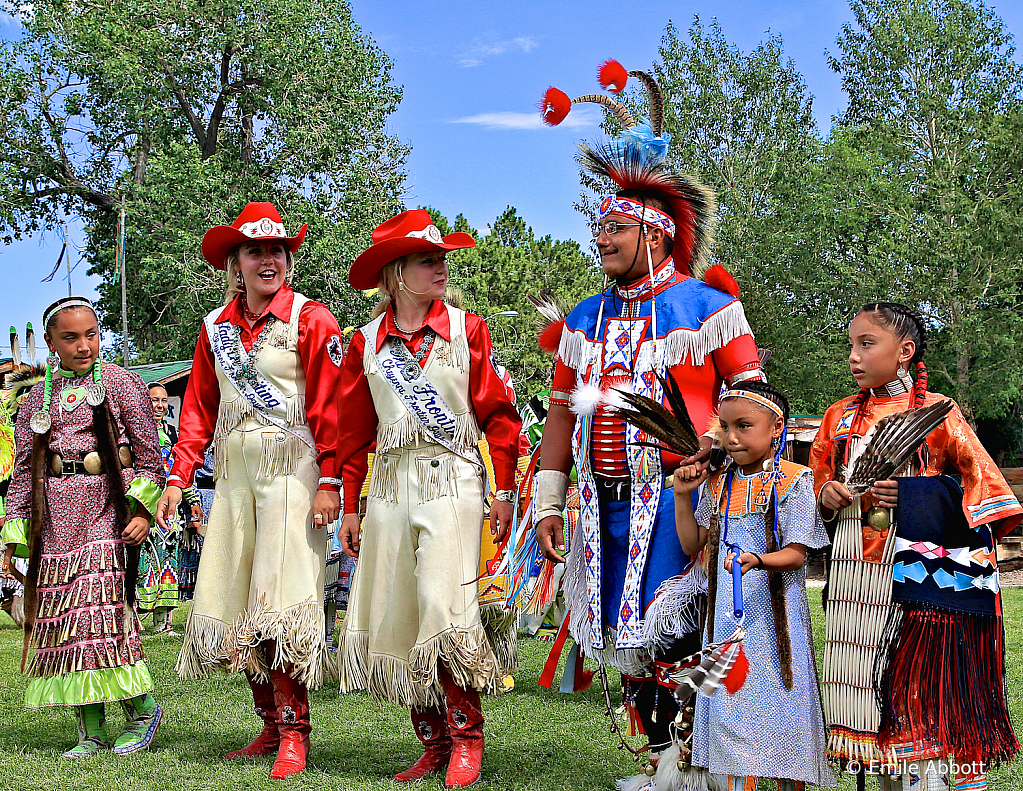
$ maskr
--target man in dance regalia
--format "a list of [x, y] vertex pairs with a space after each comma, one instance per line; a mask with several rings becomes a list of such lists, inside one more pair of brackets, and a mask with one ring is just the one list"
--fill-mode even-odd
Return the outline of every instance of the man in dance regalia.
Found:
[[[596, 149], [581, 144], [580, 163], [587, 172], [618, 187], [599, 204], [596, 243], [604, 273], [614, 284], [582, 302], [567, 316], [561, 334], [536, 486], [537, 540], [546, 557], [563, 562], [564, 543], [562, 514], [572, 461], [578, 470], [581, 512], [571, 543], [564, 585], [569, 611], [567, 627], [583, 654], [622, 671], [625, 700], [647, 736], [654, 756], [671, 742], [668, 727], [679, 711], [670, 689], [660, 690], [664, 668], [700, 648], [696, 603], [705, 579], [682, 551], [675, 530], [672, 486], [664, 481], [684, 460], [644, 444], [648, 437], [621, 419], [614, 409], [616, 390], [630, 390], [662, 401], [660, 377], [672, 377], [680, 387], [697, 431], [707, 429], [723, 384], [762, 376], [756, 346], [733, 280], [720, 265], [705, 269], [716, 202], [706, 186], [671, 171], [663, 163], [670, 137], [662, 135], [661, 98], [657, 83], [645, 72], [628, 72], [611, 60], [599, 70], [602, 87], [618, 93], [632, 74], [650, 90], [651, 121], [637, 125], [628, 111], [609, 95], [597, 94], [572, 99], [552, 87], [540, 105], [546, 123], [559, 124], [575, 102], [595, 101], [609, 108], [626, 128], [618, 139]], [[707, 463], [712, 439], [703, 437], [701, 452], [687, 462]], [[635, 779], [638, 788], [649, 778]]]

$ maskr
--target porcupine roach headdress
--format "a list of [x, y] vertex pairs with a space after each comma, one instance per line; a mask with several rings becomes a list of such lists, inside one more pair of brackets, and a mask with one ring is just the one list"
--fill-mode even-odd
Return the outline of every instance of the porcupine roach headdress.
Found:
[[614, 98], [603, 94], [586, 94], [572, 99], [553, 86], [544, 94], [540, 107], [543, 122], [552, 126], [562, 123], [574, 104], [590, 102], [605, 106], [622, 124], [624, 131], [617, 139], [598, 147], [580, 144], [579, 164], [590, 174], [609, 179], [618, 185], [620, 190], [656, 195], [668, 203], [674, 216], [670, 218], [650, 206], [624, 206], [616, 195], [604, 196], [598, 209], [601, 217], [614, 212], [632, 213], [640, 221], [662, 227], [674, 239], [673, 258], [676, 268], [684, 273], [700, 277], [711, 286], [737, 297], [739, 290], [734, 278], [719, 264], [708, 268], [708, 258], [716, 209], [716, 198], [711, 189], [690, 177], [672, 172], [664, 164], [671, 136], [663, 134], [664, 100], [659, 86], [651, 75], [640, 70], [626, 71], [618, 61], [608, 60], [598, 70], [598, 80], [602, 88], [616, 95], [624, 89], [630, 76], [642, 82], [648, 92], [651, 119], [638, 123], [626, 107]]

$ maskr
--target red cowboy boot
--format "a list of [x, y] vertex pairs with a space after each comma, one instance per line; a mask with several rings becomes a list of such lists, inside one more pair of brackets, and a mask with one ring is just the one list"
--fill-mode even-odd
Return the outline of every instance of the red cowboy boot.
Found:
[[270, 670], [270, 676], [273, 687], [277, 713], [277, 725], [280, 735], [280, 746], [270, 775], [270, 779], [284, 779], [290, 776], [304, 771], [309, 751], [309, 743], [311, 728], [307, 689], [304, 684], [292, 678], [285, 667]]
[[439, 771], [447, 767], [452, 750], [452, 741], [443, 709], [438, 707], [423, 710], [411, 709], [411, 716], [415, 732], [425, 748], [423, 756], [410, 768], [396, 775], [393, 779], [399, 782], [408, 782], [420, 779], [431, 773]]
[[452, 749], [445, 780], [445, 788], [449, 789], [469, 787], [478, 782], [481, 776], [481, 765], [484, 748], [484, 741], [482, 728], [483, 718], [479, 693], [473, 689], [464, 689], [458, 686], [447, 672], [440, 673], [447, 701], [447, 720], [452, 742]]
[[252, 691], [256, 715], [260, 717], [264, 723], [263, 729], [249, 745], [238, 750], [225, 754], [225, 758], [230, 759], [265, 756], [277, 752], [280, 742], [280, 736], [277, 724], [277, 711], [275, 702], [273, 685], [268, 681], [258, 681], [250, 675], [246, 674]]

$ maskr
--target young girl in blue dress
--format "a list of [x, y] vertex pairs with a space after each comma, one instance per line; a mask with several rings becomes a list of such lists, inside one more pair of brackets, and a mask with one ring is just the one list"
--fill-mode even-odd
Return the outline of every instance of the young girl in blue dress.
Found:
[[[708, 574], [708, 610], [705, 644], [727, 640], [740, 624], [746, 629], [744, 648], [750, 668], [745, 684], [733, 696], [722, 690], [712, 697], [697, 693], [692, 748], [692, 766], [707, 768], [728, 791], [754, 791], [759, 777], [775, 778], [781, 791], [800, 788], [805, 784], [836, 786], [825, 756], [826, 741], [806, 591], [804, 562], [807, 549], [824, 547], [829, 542], [816, 506], [811, 469], [781, 459], [789, 402], [778, 389], [760, 380], [735, 383], [720, 399], [719, 418], [721, 441], [730, 458], [723, 468], [709, 477], [694, 514], [690, 493], [707, 477], [695, 467], [680, 468], [675, 475], [676, 530], [685, 553], [694, 556], [704, 548]], [[735, 616], [732, 592], [732, 563], [741, 564], [744, 615], [740, 622]]]

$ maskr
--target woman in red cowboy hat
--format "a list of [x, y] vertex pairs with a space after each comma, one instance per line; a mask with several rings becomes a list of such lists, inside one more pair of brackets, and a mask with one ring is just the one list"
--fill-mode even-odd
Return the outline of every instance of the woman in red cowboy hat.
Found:
[[209, 264], [227, 272], [226, 304], [204, 318], [180, 420], [176, 459], [156, 517], [162, 525], [175, 508], [211, 442], [214, 448], [216, 485], [192, 607], [177, 667], [181, 677], [205, 677], [215, 668], [243, 671], [247, 675], [264, 729], [251, 744], [226, 756], [230, 758], [277, 754], [270, 778], [280, 779], [304, 770], [309, 747], [310, 720], [306, 687], [318, 687], [329, 659], [323, 622], [325, 536], [321, 529], [339, 516], [340, 500], [336, 465], [337, 409], [335, 398], [343, 358], [338, 323], [326, 307], [291, 290], [295, 253], [304, 239], [306, 225], [289, 237], [275, 207], [269, 203], [249, 203], [231, 226], [216, 226], [205, 234], [201, 250]]
[[[481, 318], [445, 304], [448, 251], [476, 245], [469, 234], [454, 233], [442, 238], [426, 210], [411, 210], [386, 221], [373, 232], [373, 245], [354, 261], [348, 279], [355, 288], [380, 287], [386, 296], [374, 320], [353, 335], [338, 396], [347, 414], [357, 416], [339, 428], [338, 461], [343, 470], [345, 515], [338, 533], [343, 550], [358, 559], [339, 649], [342, 691], [366, 688], [377, 698], [410, 707], [415, 731], [426, 748], [422, 759], [394, 779], [410, 782], [446, 768], [446, 788], [463, 788], [479, 780], [483, 749], [481, 691], [496, 691], [514, 663], [514, 618], [492, 623], [482, 621], [476, 589], [486, 486], [478, 442], [486, 434], [495, 470], [497, 496], [492, 508], [498, 541], [510, 525], [520, 419], [492, 361], [489, 329]], [[370, 445], [377, 443], [366, 513], [360, 538], [359, 503]]]

